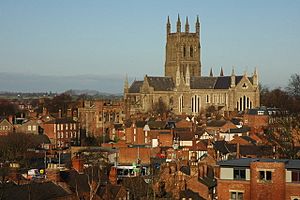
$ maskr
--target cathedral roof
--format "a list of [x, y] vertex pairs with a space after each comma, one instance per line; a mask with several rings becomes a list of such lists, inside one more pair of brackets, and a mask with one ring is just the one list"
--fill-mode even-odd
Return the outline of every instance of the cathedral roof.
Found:
[[171, 91], [173, 90], [175, 86], [172, 78], [170, 77], [151, 77], [147, 76], [147, 80], [150, 86], [154, 88], [154, 91]]
[[190, 85], [191, 89], [213, 89], [217, 80], [217, 77], [191, 77], [191, 80]]
[[141, 86], [143, 85], [143, 81], [134, 81], [130, 87], [129, 89], [129, 93], [139, 93], [140, 91]]
[[[231, 76], [220, 76], [218, 77], [191, 77], [191, 89], [226, 89], [230, 88], [231, 82]], [[235, 76], [236, 83], [235, 83], [236, 85], [240, 82], [243, 77], [244, 76]], [[248, 78], [252, 84], [253, 81], [252, 80], [252, 77], [248, 77]]]

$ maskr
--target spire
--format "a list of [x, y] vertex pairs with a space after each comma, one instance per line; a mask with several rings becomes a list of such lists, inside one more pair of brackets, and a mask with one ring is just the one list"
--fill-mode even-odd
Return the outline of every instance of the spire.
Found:
[[168, 15], [167, 22], [167, 33], [168, 35], [171, 31], [171, 26], [169, 17]]
[[213, 77], [213, 71], [211, 67], [210, 71], [210, 75], [208, 76]]
[[223, 68], [221, 66], [220, 75], [220, 76], [224, 76]]
[[258, 74], [256, 66], [254, 72], [252, 79], [253, 79], [253, 84], [254, 86], [258, 86]]
[[188, 17], [186, 17], [185, 31], [187, 33], [189, 33], [189, 26]]
[[200, 33], [200, 27], [199, 16], [197, 15], [196, 23], [195, 27], [197, 35], [198, 34]]
[[177, 26], [177, 32], [181, 32], [181, 23], [179, 14], [178, 13]]
[[185, 82], [186, 80], [186, 86], [190, 86], [190, 76], [189, 65], [187, 65], [186, 78]]
[[231, 86], [229, 87], [232, 87], [230, 88], [235, 87], [236, 78], [235, 77], [234, 67], [232, 67], [231, 81]]

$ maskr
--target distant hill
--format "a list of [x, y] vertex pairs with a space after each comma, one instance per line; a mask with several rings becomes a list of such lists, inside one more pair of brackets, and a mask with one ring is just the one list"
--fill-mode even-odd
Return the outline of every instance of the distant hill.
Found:
[[60, 93], [66, 91], [71, 91], [77, 94], [91, 94], [91, 96], [98, 95], [110, 95], [114, 94], [119, 95], [123, 93], [124, 76], [118, 75], [89, 75], [67, 76], [49, 76], [28, 74], [14, 73], [5, 73], [1, 72], [0, 75], [0, 91], [19, 92], [45, 92]]

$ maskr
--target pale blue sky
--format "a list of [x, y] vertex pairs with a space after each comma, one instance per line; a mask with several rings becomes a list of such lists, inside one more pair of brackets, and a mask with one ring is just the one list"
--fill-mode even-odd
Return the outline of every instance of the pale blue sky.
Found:
[[172, 31], [174, 31], [178, 12], [183, 20], [188, 15], [191, 28], [193, 32], [196, 15], [200, 17], [201, 25], [202, 65], [203, 75], [207, 75], [212, 66], [216, 75], [222, 67], [224, 68], [225, 74], [229, 74], [233, 65], [241, 75], [246, 69], [250, 75], [257, 66], [260, 74], [260, 81], [270, 86], [285, 86], [291, 74], [300, 72], [300, 1], [293, 0], [287, 1], [265, 0], [237, 1], [239, 0], [211, 1], [189, 0], [185, 1], [167, 0], [136, 1], [64, 0], [0, 0], [0, 72], [28, 74], [67, 76], [83, 75], [118, 76], [122, 78], [127, 72], [130, 77], [140, 79], [146, 74], [161, 76], [164, 72], [165, 40], [165, 26], [167, 15], [171, 17]]

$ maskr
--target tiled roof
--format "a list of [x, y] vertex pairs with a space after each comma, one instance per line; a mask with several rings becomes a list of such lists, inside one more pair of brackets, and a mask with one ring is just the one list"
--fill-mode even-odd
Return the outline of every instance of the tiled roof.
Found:
[[130, 87], [128, 91], [130, 92], [128, 93], [139, 93], [140, 91], [140, 89], [143, 83], [143, 81], [134, 81]]
[[147, 80], [150, 86], [154, 88], [155, 91], [173, 91], [173, 90], [175, 86], [172, 78], [170, 77], [151, 77], [147, 76]]

